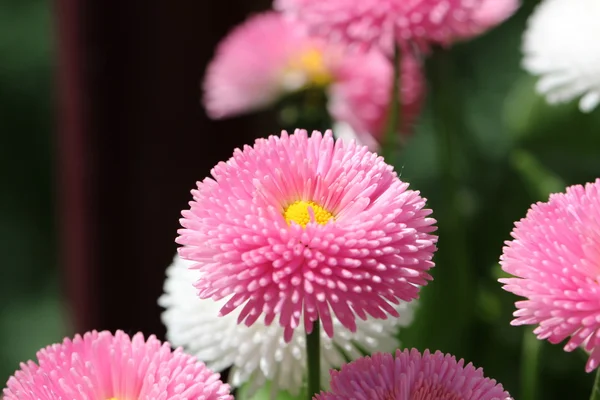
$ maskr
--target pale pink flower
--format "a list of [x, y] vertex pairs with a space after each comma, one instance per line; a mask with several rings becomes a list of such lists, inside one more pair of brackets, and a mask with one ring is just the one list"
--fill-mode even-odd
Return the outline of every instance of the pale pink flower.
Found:
[[526, 217], [515, 223], [515, 228], [511, 234], [514, 240], [506, 242], [501, 259], [502, 270], [516, 277], [499, 280], [504, 284], [504, 289], [527, 299], [516, 303], [517, 310], [512, 325], [540, 324], [534, 331], [538, 338], [556, 344], [570, 337], [564, 349], [571, 352], [581, 345], [591, 353], [585, 369], [589, 372], [598, 367], [600, 360], [600, 273], [598, 267], [600, 256], [600, 179], [585, 186], [577, 185], [567, 188], [566, 193], [552, 194], [547, 203], [538, 202], [531, 207]]
[[[383, 139], [391, 98], [393, 83], [393, 64], [381, 52], [371, 51], [364, 54], [358, 53], [348, 54], [344, 61], [334, 68], [335, 79], [329, 89], [329, 109], [333, 118], [338, 121], [347, 122], [352, 128], [362, 142], [372, 144], [371, 135], [377, 140]], [[408, 54], [402, 57], [400, 90], [401, 98], [401, 126], [398, 133], [405, 137], [412, 133], [414, 124], [421, 111], [426, 88], [420, 62]], [[371, 150], [377, 151], [377, 146], [370, 146]]]
[[448, 45], [458, 39], [464, 39], [480, 34], [509, 17], [519, 7], [519, 0], [336, 0], [275, 0], [274, 7], [306, 23], [312, 33], [330, 38], [333, 42], [342, 42], [363, 49], [375, 46], [381, 48], [386, 54], [392, 54], [394, 43], [398, 44], [405, 49], [412, 41], [425, 50], [432, 44]]
[[51, 400], [62, 399], [107, 400], [111, 399], [122, 400], [232, 400], [228, 386], [219, 380], [219, 375], [212, 372], [194, 357], [186, 354], [179, 349], [172, 351], [168, 343], [162, 343], [152, 335], [145, 341], [141, 332], [131, 338], [120, 330], [114, 336], [108, 331], [99, 332], [93, 331], [81, 336], [77, 335], [71, 340], [67, 338], [62, 343], [49, 346], [37, 352], [38, 364], [31, 361], [21, 364], [21, 369], [9, 378], [4, 394], [4, 400]]
[[398, 178], [397, 173], [378, 156], [353, 142], [334, 141], [331, 132], [314, 132], [309, 138], [306, 131], [297, 129], [294, 135], [286, 134], [257, 140], [254, 146], [235, 150], [232, 158], [217, 165], [211, 172], [212, 177], [198, 183], [198, 189], [192, 191], [191, 209], [184, 211], [177, 242], [185, 246], [179, 249], [182, 257], [196, 262], [194, 267], [201, 271], [196, 285], [200, 297], [217, 300], [231, 296], [221, 310], [224, 315], [242, 306], [238, 321], [250, 326], [262, 315], [267, 326], [276, 318], [284, 330], [284, 338], [287, 343], [302, 318], [307, 332], [311, 332], [314, 321], [320, 320], [329, 337], [333, 336], [332, 312], [347, 329], [356, 332], [356, 318], [399, 316], [392, 304], [417, 298], [420, 286], [427, 284], [437, 237], [429, 234], [435, 230], [430, 210], [424, 208], [425, 200]]
[[302, 25], [286, 19], [276, 12], [267, 12], [253, 16], [235, 28], [217, 47], [215, 56], [207, 68], [204, 84], [204, 102], [208, 115], [213, 118], [220, 118], [253, 111], [269, 105], [277, 100], [283, 95], [311, 85], [325, 86], [330, 79], [323, 50], [324, 44], [321, 40], [310, 38]]
[[470, 363], [465, 366], [462, 359], [457, 362], [455, 357], [438, 351], [432, 355], [427, 349], [422, 355], [415, 349], [397, 350], [395, 354], [378, 353], [371, 356], [362, 358], [343, 366], [340, 371], [331, 370], [331, 390], [315, 395], [314, 400], [343, 400], [354, 399], [385, 400], [390, 399], [405, 400], [511, 400], [510, 395], [494, 380], [484, 377], [482, 368], [477, 369]]

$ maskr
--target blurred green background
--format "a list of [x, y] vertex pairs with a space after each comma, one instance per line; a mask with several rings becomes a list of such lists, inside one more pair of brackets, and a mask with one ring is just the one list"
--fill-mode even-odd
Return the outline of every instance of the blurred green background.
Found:
[[18, 367], [18, 363], [34, 357], [36, 351], [43, 346], [61, 340], [67, 330], [60, 294], [57, 260], [57, 225], [54, 187], [55, 173], [53, 133], [55, 129], [54, 65], [54, 46], [50, 2], [39, 0], [0, 0], [0, 264], [0, 380], [5, 381]]
[[0, 0], [0, 173], [2, 186], [0, 192], [0, 310], [0, 378], [3, 382], [17, 369], [19, 362], [33, 357], [38, 348], [60, 340], [67, 330], [59, 289], [57, 261], [57, 244], [54, 190], [55, 169], [53, 160], [55, 109], [53, 80], [54, 50], [50, 2], [37, 0]]
[[[586, 357], [582, 352], [564, 353], [561, 347], [528, 339], [523, 347], [523, 337], [532, 338], [531, 329], [509, 326], [516, 297], [503, 291], [496, 279], [502, 275], [497, 262], [515, 220], [521, 219], [532, 202], [546, 200], [549, 192], [564, 190], [565, 185], [589, 182], [600, 176], [600, 109], [586, 115], [579, 112], [575, 103], [550, 107], [534, 91], [535, 80], [520, 69], [520, 42], [526, 20], [537, 1], [526, 1], [517, 15], [503, 25], [476, 40], [455, 46], [447, 55], [434, 57], [429, 64], [431, 94], [416, 133], [399, 161], [402, 177], [429, 199], [440, 228], [439, 251], [433, 273], [435, 281], [423, 290], [420, 310], [413, 326], [400, 334], [404, 345], [448, 351], [484, 368], [486, 375], [501, 381], [516, 399], [533, 398], [523, 394], [522, 379], [526, 365], [534, 365], [536, 346], [541, 343], [537, 399], [587, 398], [594, 378], [583, 371]], [[5, 380], [18, 366], [18, 362], [34, 357], [36, 349], [70, 334], [59, 288], [59, 271], [57, 259], [57, 233], [54, 140], [56, 106], [54, 85], [55, 49], [50, 2], [39, 0], [0, 0], [0, 170], [2, 186], [0, 201], [0, 254], [2, 262], [0, 286], [0, 379]], [[454, 138], [449, 142], [440, 141], [436, 132], [447, 129]], [[446, 64], [444, 80], [435, 70], [442, 63]], [[452, 158], [442, 156], [448, 147], [452, 152]]]

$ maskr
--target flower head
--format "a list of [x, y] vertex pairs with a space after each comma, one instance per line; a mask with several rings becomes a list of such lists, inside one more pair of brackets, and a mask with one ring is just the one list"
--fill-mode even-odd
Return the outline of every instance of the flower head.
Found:
[[[250, 381], [249, 392], [253, 391], [263, 386], [266, 381], [272, 381], [271, 388], [274, 396], [280, 390], [285, 390], [294, 395], [298, 395], [303, 383], [302, 371], [306, 370], [306, 348], [304, 332], [298, 326], [290, 342], [284, 342], [284, 329], [275, 323], [267, 327], [259, 322], [249, 327], [237, 323], [239, 309], [223, 317], [218, 316], [219, 309], [225, 304], [226, 300], [215, 301], [198, 299], [193, 284], [198, 279], [198, 271], [189, 269], [194, 263], [176, 256], [172, 264], [167, 270], [167, 277], [164, 287], [165, 292], [159, 300], [159, 304], [166, 309], [161, 316], [167, 328], [167, 337], [172, 344], [181, 346], [217, 371], [232, 367], [229, 377], [231, 385], [238, 387]], [[402, 302], [395, 307], [402, 317], [379, 320], [369, 318], [365, 321], [357, 321], [357, 330], [353, 333], [344, 328], [337, 319], [333, 316], [334, 334], [332, 338], [321, 332], [321, 356], [322, 387], [328, 387], [330, 369], [339, 367], [348, 359], [353, 360], [362, 356], [362, 351], [394, 351], [399, 345], [396, 335], [399, 327], [408, 325], [412, 320], [414, 302], [408, 303]]]
[[143, 400], [161, 399], [174, 400], [192, 399], [219, 400], [232, 400], [228, 386], [219, 381], [219, 375], [212, 372], [202, 363], [192, 356], [185, 354], [179, 349], [172, 351], [168, 343], [161, 343], [152, 335], [145, 341], [141, 332], [131, 338], [120, 330], [114, 336], [108, 331], [99, 332], [93, 331], [80, 336], [76, 335], [73, 340], [65, 339], [62, 343], [49, 346], [37, 352], [38, 364], [31, 361], [21, 364], [21, 368], [8, 381], [4, 394], [4, 400], [53, 400], [57, 399], [124, 400], [138, 399]]
[[477, 369], [471, 364], [464, 366], [464, 360], [456, 361], [455, 357], [437, 352], [431, 355], [427, 349], [422, 355], [415, 349], [407, 350], [397, 350], [395, 356], [391, 354], [378, 353], [370, 357], [365, 357], [343, 366], [340, 371], [331, 370], [331, 391], [316, 395], [314, 400], [337, 400], [356, 399], [385, 400], [390, 399], [405, 400], [510, 400], [510, 395], [494, 380], [484, 377], [482, 369]]
[[303, 21], [314, 34], [327, 37], [336, 42], [340, 41], [363, 49], [374, 47], [381, 48], [384, 53], [392, 54], [395, 42], [401, 47], [405, 47], [412, 42], [427, 50], [430, 44], [448, 45], [455, 40], [475, 36], [498, 24], [510, 16], [518, 8], [519, 0], [364, 0], [360, 1], [350, 0], [275, 0], [275, 7]]
[[537, 7], [528, 22], [528, 27], [523, 37], [524, 68], [532, 74], [540, 76], [537, 86], [538, 92], [545, 94], [549, 103], [560, 103], [570, 101], [582, 95], [579, 104], [581, 111], [588, 112], [594, 109], [600, 102], [600, 51], [596, 40], [600, 34], [600, 3], [595, 0], [544, 0]]
[[[348, 123], [363, 143], [376, 143], [371, 138], [381, 140], [383, 136], [390, 103], [393, 84], [393, 66], [389, 59], [380, 52], [371, 51], [366, 53], [351, 53], [347, 55], [343, 62], [336, 66], [333, 73], [336, 78], [329, 88], [329, 110], [335, 120]], [[425, 91], [425, 83], [420, 63], [413, 57], [407, 54], [401, 60], [401, 123], [400, 132], [404, 137], [412, 134], [413, 126], [422, 108]], [[376, 151], [378, 146], [369, 146], [371, 150]]]
[[251, 326], [263, 315], [266, 326], [276, 318], [284, 330], [284, 340], [289, 342], [302, 317], [307, 332], [311, 332], [314, 321], [320, 320], [329, 337], [333, 336], [332, 312], [344, 327], [356, 332], [356, 316], [364, 320], [369, 316], [382, 319], [400, 315], [392, 305], [417, 298], [420, 286], [427, 284], [437, 238], [431, 234], [435, 229], [430, 210], [424, 208], [425, 200], [407, 186], [382, 158], [353, 142], [334, 141], [330, 130], [323, 135], [316, 131], [309, 137], [306, 131], [296, 130], [294, 135], [286, 134], [257, 140], [254, 146], [236, 150], [230, 160], [218, 164], [211, 172], [212, 177], [198, 183], [189, 210], [184, 211], [177, 242], [184, 245], [179, 251], [182, 257], [193, 261], [200, 272], [196, 287], [201, 298], [228, 299], [221, 311], [224, 315], [241, 306], [238, 322]]
[[600, 180], [583, 186], [579, 185], [568, 187], [565, 193], [551, 195], [548, 202], [533, 204], [526, 217], [515, 223], [515, 228], [511, 234], [514, 239], [506, 242], [501, 259], [502, 269], [515, 277], [500, 280], [504, 285], [504, 289], [527, 299], [516, 303], [517, 310], [512, 325], [540, 324], [534, 331], [539, 339], [546, 339], [555, 344], [571, 337], [564, 350], [571, 351], [582, 345], [591, 354], [586, 367], [588, 372], [598, 367], [600, 360], [600, 288], [598, 268], [600, 257]]
[[274, 102], [285, 93], [295, 91], [307, 86], [326, 86], [331, 79], [327, 64], [327, 57], [324, 51], [324, 43], [320, 40], [308, 37], [302, 25], [289, 20], [274, 12], [268, 12], [253, 16], [232, 31], [217, 47], [215, 58], [208, 66], [204, 83], [204, 101], [208, 114], [214, 119], [252, 111], [266, 106]]

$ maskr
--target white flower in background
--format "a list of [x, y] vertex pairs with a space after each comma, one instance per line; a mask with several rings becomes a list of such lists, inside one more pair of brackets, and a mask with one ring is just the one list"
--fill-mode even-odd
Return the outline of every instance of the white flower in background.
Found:
[[581, 111], [588, 112], [594, 109], [600, 102], [600, 47], [597, 42], [600, 37], [600, 0], [542, 0], [528, 21], [528, 27], [524, 35], [523, 44], [524, 59], [523, 66], [529, 72], [540, 77], [537, 86], [538, 92], [545, 95], [550, 104], [566, 102], [581, 96], [579, 104]]
[[[249, 391], [250, 395], [271, 380], [271, 398], [275, 397], [278, 391], [285, 390], [296, 396], [302, 387], [306, 367], [305, 338], [302, 325], [298, 327], [291, 341], [284, 343], [283, 328], [274, 323], [268, 327], [258, 322], [249, 327], [237, 323], [239, 309], [223, 317], [218, 316], [219, 310], [228, 299], [218, 301], [198, 299], [193, 283], [198, 280], [199, 271], [188, 268], [195, 263], [176, 257], [167, 270], [167, 278], [164, 285], [164, 293], [159, 300], [159, 305], [165, 308], [161, 318], [167, 329], [167, 337], [173, 346], [183, 346], [187, 352], [196, 356], [214, 370], [219, 371], [231, 367], [229, 381], [234, 388], [251, 381]], [[334, 318], [334, 335], [331, 339], [321, 330], [321, 380], [323, 388], [329, 388], [329, 369], [339, 367], [347, 360], [354, 360], [362, 356], [360, 348], [369, 353], [376, 351], [391, 352], [400, 346], [396, 336], [399, 327], [411, 324], [415, 301], [396, 306], [402, 317], [384, 320], [368, 318], [366, 322], [357, 318], [357, 331], [353, 333], [345, 329], [338, 320]]]

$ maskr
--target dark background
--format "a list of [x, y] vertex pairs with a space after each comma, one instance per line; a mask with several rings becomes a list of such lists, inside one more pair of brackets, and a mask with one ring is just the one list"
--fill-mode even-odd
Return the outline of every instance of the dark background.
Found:
[[[0, 379], [4, 379], [41, 347], [90, 328], [164, 334], [156, 299], [161, 293], [165, 268], [174, 256], [179, 214], [190, 198], [189, 191], [219, 161], [229, 157], [233, 148], [278, 130], [268, 112], [219, 122], [208, 120], [200, 103], [200, 79], [218, 41], [251, 12], [268, 8], [270, 1], [203, 2], [199, 0], [127, 2], [90, 0], [0, 0], [0, 272]], [[464, 219], [470, 261], [469, 296], [471, 309], [453, 308], [452, 266], [443, 267], [444, 236], [440, 236], [440, 253], [434, 275], [436, 282], [423, 291], [423, 307], [414, 328], [401, 337], [406, 345], [444, 350], [473, 361], [519, 398], [523, 333], [530, 329], [509, 326], [515, 297], [499, 289], [497, 260], [514, 221], [524, 216], [530, 204], [569, 184], [584, 183], [600, 176], [600, 113], [581, 114], [574, 103], [552, 108], [534, 93], [534, 79], [520, 70], [520, 38], [535, 1], [526, 1], [516, 16], [494, 31], [451, 50], [457, 101], [464, 112], [465, 129], [458, 143], [461, 197], [460, 213]], [[445, 174], [437, 156], [429, 104], [401, 161], [402, 176], [429, 198], [433, 210], [444, 205], [439, 185]], [[543, 343], [539, 399], [586, 398], [593, 378], [583, 372], [585, 356]], [[438, 305], [446, 307], [440, 319]]]

